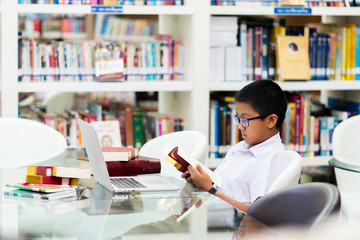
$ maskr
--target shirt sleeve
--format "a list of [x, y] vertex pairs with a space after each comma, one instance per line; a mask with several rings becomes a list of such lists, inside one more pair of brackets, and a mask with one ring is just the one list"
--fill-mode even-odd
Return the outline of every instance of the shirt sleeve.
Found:
[[249, 183], [250, 195], [251, 203], [252, 203], [258, 198], [262, 196], [266, 193], [267, 189], [267, 184], [269, 176], [269, 173], [271, 165], [271, 158], [265, 158], [260, 157], [256, 158], [252, 165], [250, 175]]

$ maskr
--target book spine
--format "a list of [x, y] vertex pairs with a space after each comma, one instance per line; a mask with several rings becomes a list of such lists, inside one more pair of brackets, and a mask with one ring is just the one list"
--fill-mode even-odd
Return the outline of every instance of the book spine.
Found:
[[133, 129], [134, 143], [134, 147], [139, 148], [144, 144], [144, 140], [143, 121], [143, 113], [141, 109], [133, 109]]
[[75, 186], [79, 184], [79, 179], [75, 178], [68, 178], [56, 177], [48, 176], [30, 175], [26, 175], [26, 183], [31, 183], [46, 184], [65, 185], [73, 185]]

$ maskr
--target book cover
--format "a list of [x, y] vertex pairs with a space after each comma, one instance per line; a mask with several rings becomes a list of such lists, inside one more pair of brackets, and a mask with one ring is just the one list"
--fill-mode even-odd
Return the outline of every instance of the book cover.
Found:
[[138, 156], [138, 149], [136, 148], [115, 147], [102, 147], [102, 151], [105, 159], [105, 161], [127, 161], [132, 159]]
[[110, 120], [112, 121], [95, 121], [91, 122], [91, 126], [92, 124], [96, 130], [99, 139], [102, 147], [120, 147], [122, 146], [121, 139], [120, 128], [119, 121], [115, 120]]
[[75, 178], [90, 178], [90, 173], [91, 172], [86, 169], [84, 169], [76, 167], [56, 166], [28, 166], [27, 171], [27, 175], [32, 175], [51, 176], [56, 177]]
[[195, 167], [198, 163], [202, 168], [202, 169], [208, 173], [212, 180], [217, 186], [221, 186], [221, 180], [220, 176], [219, 176], [207, 167], [201, 163], [184, 151], [178, 148], [180, 147], [176, 146], [173, 146], [169, 145], [165, 148], [165, 153], [166, 151], [167, 155], [165, 158], [165, 160], [175, 167], [181, 172], [185, 172], [186, 171], [188, 166], [191, 165]]
[[277, 40], [278, 46], [278, 52], [280, 68], [280, 80], [308, 80], [311, 78], [310, 75], [309, 56], [308, 49], [308, 45], [306, 42], [306, 38], [302, 36], [278, 36]]

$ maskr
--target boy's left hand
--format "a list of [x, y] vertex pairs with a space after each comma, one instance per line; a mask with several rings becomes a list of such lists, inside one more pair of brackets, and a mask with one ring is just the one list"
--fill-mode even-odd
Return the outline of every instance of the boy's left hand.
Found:
[[196, 184], [195, 185], [205, 191], [207, 191], [211, 189], [212, 187], [212, 181], [209, 175], [203, 170], [199, 164], [198, 165], [197, 163], [196, 168], [191, 165], [188, 166], [188, 170], [191, 176], [192, 181]]

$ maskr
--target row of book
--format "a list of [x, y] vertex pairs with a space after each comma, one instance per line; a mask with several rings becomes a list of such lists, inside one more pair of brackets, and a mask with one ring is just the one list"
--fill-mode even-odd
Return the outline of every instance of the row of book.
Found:
[[49, 43], [42, 43], [36, 40], [27, 40], [19, 39], [18, 65], [19, 77], [19, 81], [27, 82], [82, 81], [131, 81], [154, 80], [183, 80], [184, 66], [184, 46], [178, 41], [173, 41], [170, 36], [159, 36], [156, 41], [142, 42], [138, 43], [132, 42], [91, 42], [87, 41], [79, 42], [75, 42], [53, 41]]
[[21, 4], [51, 4], [72, 5], [108, 5], [112, 6], [133, 5], [183, 5], [185, 1], [181, 0], [19, 0], [18, 3]]
[[[313, 98], [312, 94], [308, 93], [296, 94], [292, 93], [287, 95], [288, 101], [288, 107], [283, 125], [280, 131], [281, 137], [284, 144], [287, 149], [295, 150], [305, 157], [318, 156], [328, 156], [332, 155], [332, 134], [337, 124], [351, 116], [360, 114], [360, 103], [353, 101], [347, 101], [333, 98], [329, 98], [329, 106], [332, 109], [321, 112], [312, 112]], [[215, 99], [211, 101], [210, 112], [210, 158], [220, 158], [224, 157], [229, 148], [238, 142], [242, 140], [238, 128], [234, 123], [232, 117], [235, 113], [235, 105], [232, 97], [224, 97], [221, 99]]]
[[101, 14], [95, 16], [95, 24], [92, 23], [92, 19], [86, 16], [69, 16], [57, 15], [35, 14], [19, 15], [19, 31], [23, 38], [34, 39], [67, 39], [71, 40], [85, 39], [88, 37], [86, 32], [93, 32], [95, 39], [110, 40], [137, 41], [143, 41], [147, 39], [154, 40], [157, 29], [157, 21], [148, 19], [130, 19], [119, 16], [105, 15]]
[[290, 6], [313, 7], [336, 7], [355, 6], [359, 6], [359, 2], [354, 0], [257, 0], [253, 1], [245, 0], [210, 0], [212, 6], [218, 6]]
[[[224, 44], [224, 45], [212, 46], [210, 51], [211, 81], [240, 81], [266, 79], [277, 80], [288, 80], [280, 73], [284, 73], [290, 68], [285, 68], [280, 60], [286, 52], [290, 52], [292, 57], [298, 57], [298, 63], [296, 67], [298, 70], [305, 73], [310, 68], [310, 73], [303, 76], [302, 80], [360, 80], [360, 27], [354, 24], [335, 25], [284, 26], [280, 21], [270, 22], [272, 21], [262, 22], [257, 20], [247, 19], [239, 19], [239, 34], [237, 46]], [[305, 43], [304, 47], [291, 43], [295, 38]], [[221, 19], [227, 17], [212, 17]], [[291, 48], [296, 46], [296, 51]], [[289, 44], [281, 44], [281, 43], [289, 42]], [[302, 61], [307, 58], [309, 61]], [[299, 64], [300, 59], [303, 63]], [[280, 38], [285, 41], [279, 41]]]
[[158, 25], [157, 26], [157, 21], [149, 19], [131, 19], [125, 18], [120, 16], [106, 15], [101, 14], [96, 16], [94, 28], [94, 39], [117, 40], [142, 41], [147, 38], [152, 40], [156, 34]]
[[80, 132], [77, 120], [79, 118], [93, 124], [97, 131], [99, 139], [103, 146], [116, 147], [127, 146], [140, 148], [146, 142], [158, 136], [177, 131], [182, 131], [184, 127], [184, 119], [165, 114], [161, 114], [154, 112], [146, 112], [129, 104], [125, 104], [121, 102], [111, 102], [109, 107], [106, 108], [98, 104], [89, 103], [87, 109], [76, 110], [67, 110], [63, 113], [47, 114], [39, 109], [31, 107], [24, 107], [20, 108], [20, 117], [30, 119], [34, 119], [52, 127], [61, 133], [67, 140], [68, 146], [74, 148], [83, 146]]
[[40, 38], [49, 39], [86, 39], [87, 36], [85, 26], [85, 17], [67, 17], [48, 15], [25, 15], [19, 17], [19, 30], [23, 38], [36, 39]]

